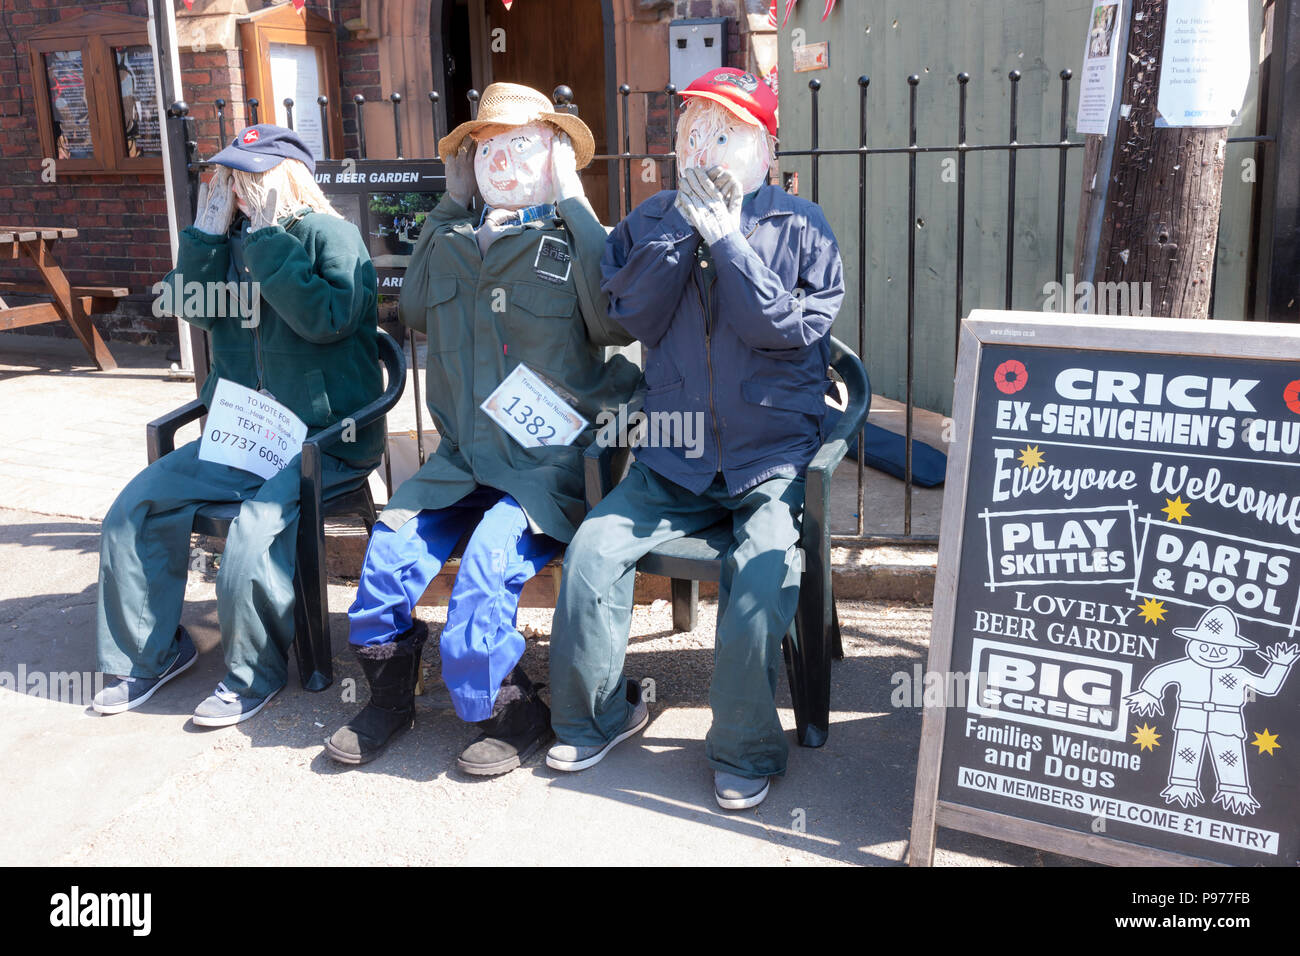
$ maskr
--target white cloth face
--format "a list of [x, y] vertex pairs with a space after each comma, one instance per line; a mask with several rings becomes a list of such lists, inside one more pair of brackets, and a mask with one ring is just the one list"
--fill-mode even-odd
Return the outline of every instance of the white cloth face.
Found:
[[548, 124], [537, 122], [508, 130], [490, 138], [476, 142], [474, 165], [479, 192], [490, 207], [514, 210], [555, 201], [555, 190], [550, 159], [553, 131]]
[[727, 168], [740, 183], [744, 193], [748, 195], [766, 182], [769, 166], [769, 152], [765, 131], [760, 127], [746, 124], [719, 104], [709, 103], [705, 109], [684, 114], [679, 125], [677, 143], [678, 172], [693, 166], [706, 170], [716, 165]]

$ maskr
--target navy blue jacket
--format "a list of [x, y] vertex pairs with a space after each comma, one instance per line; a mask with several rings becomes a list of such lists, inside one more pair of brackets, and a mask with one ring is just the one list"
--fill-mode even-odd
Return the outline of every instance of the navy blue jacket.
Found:
[[603, 289], [609, 296], [609, 315], [645, 346], [646, 414], [667, 413], [703, 414], [703, 453], [693, 459], [684, 447], [638, 447], [635, 457], [658, 474], [698, 494], [722, 471], [730, 494], [736, 495], [773, 476], [801, 476], [822, 442], [829, 349], [827, 337], [845, 293], [838, 244], [819, 206], [768, 184], [747, 198], [742, 208], [741, 237], [733, 234], [709, 248], [674, 206], [676, 191], [664, 190], [641, 203], [611, 232], [602, 259]]

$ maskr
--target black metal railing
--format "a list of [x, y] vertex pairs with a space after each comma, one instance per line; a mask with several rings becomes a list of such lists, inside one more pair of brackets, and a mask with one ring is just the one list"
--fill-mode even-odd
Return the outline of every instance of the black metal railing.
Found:
[[[859, 77], [859, 127], [856, 145], [826, 146], [820, 140], [820, 80], [809, 80], [810, 108], [809, 146], [777, 149], [777, 158], [808, 158], [810, 165], [810, 199], [819, 202], [822, 162], [844, 158], [857, 158], [857, 354], [866, 356], [867, 172], [872, 157], [906, 157], [908, 215], [904, 391], [905, 449], [902, 533], [868, 534], [865, 525], [865, 431], [858, 434], [856, 521], [852, 532], [836, 532], [874, 544], [937, 542], [937, 533], [913, 533], [913, 451], [916, 373], [917, 161], [921, 154], [948, 154], [955, 159], [956, 208], [953, 271], [954, 306], [952, 320], [956, 331], [966, 313], [967, 157], [973, 153], [1006, 153], [1006, 231], [1001, 308], [1012, 309], [1016, 259], [1015, 236], [1018, 158], [1022, 152], [1054, 151], [1057, 155], [1055, 215], [1054, 281], [1064, 284], [1066, 216], [1077, 216], [1077, 204], [1070, 204], [1067, 192], [1070, 153], [1085, 147], [1083, 141], [1070, 139], [1067, 123], [1072, 71], [1066, 68], [1058, 72], [1060, 88], [1057, 140], [1037, 142], [1019, 142], [1019, 85], [1023, 75], [1017, 69], [1008, 73], [1007, 137], [1006, 142], [968, 143], [968, 97], [971, 74], [956, 73], [956, 142], [924, 145], [918, 139], [918, 93], [921, 75], [907, 75], [908, 136], [906, 145], [871, 145], [868, 141], [869, 76]], [[675, 189], [676, 112], [681, 97], [671, 84], [661, 90], [632, 90], [626, 83], [617, 89], [619, 127], [610, 139], [622, 146], [618, 152], [598, 154], [592, 160], [608, 164], [611, 181], [620, 185], [616, 207], [624, 215], [632, 210], [632, 164], [649, 160], [665, 170], [656, 181]], [[650, 116], [650, 97], [664, 95], [668, 104], [668, 152], [632, 152], [631, 102], [633, 94], [645, 97], [646, 116]], [[353, 101], [359, 163], [368, 160], [362, 111], [366, 99], [358, 93]], [[199, 169], [192, 120], [186, 140], [190, 158], [190, 209], [196, 201]], [[392, 106], [397, 158], [403, 158], [401, 111], [406, 103], [396, 91], [388, 97]], [[570, 88], [560, 85], [552, 96], [557, 109], [576, 112]], [[1273, 135], [1229, 137], [1228, 144], [1273, 145]], [[432, 112], [435, 144], [440, 131], [439, 93], [426, 94]], [[226, 142], [226, 101], [214, 101], [221, 141]], [[323, 131], [330, 129], [329, 101], [322, 95], [317, 101]], [[422, 417], [417, 408], [419, 459], [424, 461]], [[285, 99], [286, 126], [293, 127], [295, 103]], [[188, 106], [177, 102], [168, 114], [187, 119]], [[251, 123], [258, 122], [258, 100], [246, 102]], [[478, 91], [468, 92], [472, 116], [477, 116]], [[414, 332], [409, 341], [413, 368], [417, 368]], [[327, 159], [331, 158], [329, 136], [323, 136]]]

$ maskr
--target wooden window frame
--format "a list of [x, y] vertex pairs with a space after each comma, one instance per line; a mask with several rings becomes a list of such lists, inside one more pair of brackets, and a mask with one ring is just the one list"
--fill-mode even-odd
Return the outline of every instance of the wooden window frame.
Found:
[[[270, 44], [279, 43], [312, 48], [316, 53], [317, 71], [329, 101], [327, 129], [329, 156], [335, 160], [343, 157], [342, 109], [336, 39], [333, 22], [306, 9], [303, 13], [296, 12], [289, 2], [240, 18], [238, 25], [247, 96], [258, 100], [258, 122], [286, 126], [283, 105], [274, 98], [270, 68]], [[294, 103], [295, 128], [304, 108], [319, 113], [318, 103]]]
[[[54, 160], [59, 174], [89, 175], [107, 173], [161, 174], [163, 169], [161, 156], [128, 157], [127, 152], [120, 87], [114, 56], [115, 49], [127, 46], [150, 46], [146, 19], [116, 14], [88, 13], [54, 23], [30, 35], [28, 45], [38, 129], [43, 156]], [[94, 157], [58, 159], [50, 93], [45, 62], [46, 53], [80, 51], [85, 82], [89, 126], [93, 142]]]

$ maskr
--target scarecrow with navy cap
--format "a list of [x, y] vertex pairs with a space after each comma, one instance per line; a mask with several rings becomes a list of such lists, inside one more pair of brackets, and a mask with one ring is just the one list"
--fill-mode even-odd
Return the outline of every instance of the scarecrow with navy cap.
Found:
[[[175, 269], [154, 289], [172, 302], [174, 312], [209, 332], [212, 364], [199, 398], [212, 414], [214, 393], [222, 380], [258, 393], [263, 406], [277, 405], [306, 425], [308, 435], [337, 422], [379, 397], [383, 388], [376, 343], [376, 275], [360, 233], [333, 208], [314, 182], [314, 157], [294, 131], [264, 123], [247, 128], [211, 160], [217, 172], [200, 190], [197, 219], [180, 237]], [[196, 647], [180, 621], [190, 555], [190, 534], [195, 511], [205, 504], [238, 503], [216, 579], [217, 609], [227, 674], [193, 712], [196, 726], [224, 726], [252, 718], [286, 683], [287, 653], [294, 637], [294, 569], [301, 471], [297, 455], [270, 477], [216, 460], [195, 441], [156, 460], [126, 486], [104, 519], [101, 537], [98, 639], [99, 668], [112, 678], [92, 704], [100, 714], [116, 714], [139, 706], [196, 661]], [[363, 483], [382, 453], [383, 422], [363, 429], [344, 429], [342, 440], [322, 450], [325, 495]]]
[[1141, 681], [1138, 690], [1124, 698], [1137, 713], [1144, 716], [1163, 715], [1162, 694], [1171, 684], [1177, 686], [1177, 709], [1174, 719], [1175, 735], [1167, 786], [1162, 792], [1165, 801], [1189, 808], [1203, 803], [1199, 778], [1204, 755], [1208, 750], [1218, 783], [1213, 800], [1236, 814], [1253, 814], [1260, 805], [1251, 792], [1246, 766], [1244, 706], [1257, 695], [1276, 696], [1300, 653], [1298, 645], [1276, 643], [1259, 654], [1270, 665], [1259, 675], [1239, 665], [1245, 651], [1259, 646], [1239, 634], [1237, 617], [1231, 609], [1220, 604], [1205, 611], [1195, 628], [1173, 628], [1173, 634], [1187, 641], [1187, 656], [1152, 668]]
[[805, 470], [823, 441], [829, 357], [828, 335], [844, 293], [840, 255], [821, 208], [767, 183], [776, 130], [776, 96], [761, 80], [746, 71], [723, 67], [698, 78], [682, 92], [687, 103], [677, 125], [677, 190], [664, 190], [644, 201], [611, 233], [600, 265], [611, 318], [647, 347], [645, 414], [700, 422], [704, 447], [669, 442], [638, 448], [630, 473], [589, 515], [568, 549], [553, 627], [551, 662], [553, 722], [558, 742], [547, 754], [550, 768], [577, 772], [598, 763], [613, 746], [644, 728], [650, 716], [638, 682], [623, 675], [637, 560], [660, 544], [728, 521], [734, 541], [723, 556], [710, 702], [714, 718], [704, 747], [720, 808], [753, 808], [768, 795], [770, 778], [785, 772], [788, 749], [775, 701], [782, 642], [795, 614], [801, 570], [799, 544]]

